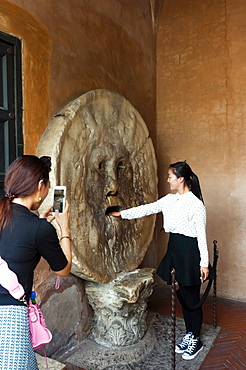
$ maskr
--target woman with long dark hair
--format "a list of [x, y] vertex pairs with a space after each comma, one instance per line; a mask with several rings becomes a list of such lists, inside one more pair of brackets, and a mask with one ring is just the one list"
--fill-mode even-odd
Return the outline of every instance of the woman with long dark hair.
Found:
[[[170, 165], [168, 171], [168, 182], [171, 190], [177, 191], [175, 194], [171, 193], [154, 202], [118, 212], [111, 212], [109, 215], [126, 219], [134, 219], [161, 212], [163, 213], [165, 231], [170, 233], [167, 251], [161, 262], [157, 271], [157, 274], [170, 285], [171, 283], [171, 269], [175, 267], [176, 273], [176, 278], [179, 284], [182, 297], [188, 307], [194, 307], [200, 300], [200, 293], [201, 281], [204, 281], [208, 277], [209, 271], [208, 267], [209, 263], [206, 236], [206, 211], [204, 205], [198, 177], [194, 173], [185, 161], [175, 163]], [[181, 343], [177, 345], [175, 349], [176, 353], [181, 353], [184, 360], [189, 360], [195, 358], [198, 353], [202, 350], [203, 346], [200, 337], [203, 316], [201, 307], [194, 311], [190, 311], [182, 307], [183, 314], [186, 327], [186, 333]]]
[[[55, 216], [51, 217], [51, 206], [40, 218], [31, 211], [36, 211], [48, 194], [49, 188], [49, 173], [51, 164], [49, 157], [38, 157], [30, 155], [23, 155], [15, 160], [10, 166], [6, 174], [4, 184], [6, 193], [4, 198], [0, 199], [0, 256], [7, 263], [10, 270], [14, 271], [24, 289], [27, 301], [31, 293], [33, 282], [33, 273], [41, 257], [45, 258], [54, 272], [60, 276], [66, 276], [70, 273], [71, 265], [71, 256], [68, 203], [61, 215], [57, 210]], [[14, 298], [5, 288], [0, 285], [0, 369], [9, 370], [38, 370], [37, 364], [30, 338], [27, 308], [23, 302]], [[56, 231], [52, 224], [47, 221], [48, 216], [50, 221], [55, 218], [61, 230], [61, 238], [59, 243]]]

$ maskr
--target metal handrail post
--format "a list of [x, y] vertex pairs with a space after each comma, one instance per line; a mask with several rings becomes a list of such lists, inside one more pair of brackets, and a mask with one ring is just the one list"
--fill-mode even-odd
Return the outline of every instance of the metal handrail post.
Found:
[[172, 370], [175, 370], [176, 363], [175, 350], [176, 332], [176, 303], [175, 284], [175, 270], [173, 267], [171, 271], [172, 279], [172, 285], [171, 304], [171, 310], [172, 328]]

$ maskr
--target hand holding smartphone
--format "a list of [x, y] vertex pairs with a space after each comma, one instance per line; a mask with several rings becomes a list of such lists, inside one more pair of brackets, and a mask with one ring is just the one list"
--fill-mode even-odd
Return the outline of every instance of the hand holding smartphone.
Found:
[[66, 186], [55, 186], [53, 192], [53, 203], [52, 214], [54, 215], [56, 210], [60, 211], [59, 212], [59, 213], [63, 213], [65, 207], [66, 195]]

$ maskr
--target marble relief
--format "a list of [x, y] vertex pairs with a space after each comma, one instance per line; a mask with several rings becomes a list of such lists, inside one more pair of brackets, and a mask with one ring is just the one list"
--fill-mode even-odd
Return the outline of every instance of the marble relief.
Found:
[[52, 119], [41, 139], [36, 155], [50, 155], [52, 159], [51, 188], [49, 195], [43, 206], [44, 208], [51, 204], [51, 193], [54, 185], [67, 185], [67, 197], [70, 204], [73, 259], [72, 273], [84, 279], [104, 283], [110, 282], [122, 271], [131, 271], [137, 268], [142, 261], [153, 236], [155, 220], [155, 215], [136, 220], [123, 220], [107, 216], [107, 211], [112, 207], [123, 209], [151, 202], [157, 199], [157, 165], [153, 145], [146, 125], [136, 109], [123, 96], [108, 90], [95, 90], [84, 94], [70, 103], [56, 115]]

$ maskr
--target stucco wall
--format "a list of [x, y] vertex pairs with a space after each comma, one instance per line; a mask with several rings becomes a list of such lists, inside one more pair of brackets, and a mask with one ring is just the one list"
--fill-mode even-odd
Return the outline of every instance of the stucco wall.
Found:
[[[141, 114], [147, 124], [158, 155], [160, 190], [160, 195], [164, 195], [168, 190], [166, 183], [166, 171], [169, 164], [177, 160], [186, 159], [200, 178], [207, 211], [208, 225], [208, 243], [211, 251], [213, 239], [217, 239], [220, 251], [218, 289], [221, 296], [245, 300], [244, 283], [246, 272], [245, 223], [246, 206], [244, 181], [245, 167], [245, 92], [246, 14], [246, 3], [242, 0], [164, 0], [159, 22], [157, 41], [157, 74], [155, 74], [155, 36], [153, 31], [149, 0], [91, 0], [69, 1], [61, 0], [39, 1], [15, 0], [11, 2], [0, 0], [1, 30], [12, 33], [23, 39], [24, 71], [24, 115], [25, 153], [34, 153], [39, 139], [49, 122], [49, 118], [70, 101], [84, 92], [98, 88], [111, 89], [125, 96]], [[158, 254], [159, 261], [165, 252], [166, 236], [158, 232]], [[155, 76], [157, 80], [157, 124], [155, 127]], [[157, 231], [162, 223], [159, 216]], [[14, 3], [22, 8], [17, 11]]]
[[48, 83], [49, 79], [51, 48], [51, 38], [47, 31], [40, 21], [22, 9], [5, 0], [0, 0], [0, 31], [11, 34], [22, 40], [23, 99], [24, 145], [24, 149], [25, 153], [35, 153], [35, 149], [40, 137], [40, 134], [43, 130], [49, 119], [50, 106], [49, 95], [49, 87]]
[[[103, 88], [113, 90], [127, 98], [140, 113], [148, 125], [152, 139], [155, 140], [155, 37], [153, 30], [150, 4], [149, 0], [95, 0], [69, 0], [41, 0], [37, 1], [13, 0], [11, 4], [16, 4], [38, 20], [47, 31], [52, 41], [52, 46], [50, 62], [49, 103], [50, 107], [49, 118], [55, 114], [73, 99], [88, 91]], [[36, 152], [37, 140], [26, 146], [26, 152]], [[40, 137], [49, 121], [44, 116], [43, 129], [37, 131]], [[31, 88], [35, 91], [35, 85]], [[30, 125], [29, 121], [24, 124]]]
[[[157, 42], [157, 147], [160, 182], [160, 196], [169, 191], [166, 182], [166, 171], [169, 164], [175, 161], [186, 159], [200, 179], [207, 212], [207, 233], [210, 250], [212, 250], [212, 241], [216, 238], [220, 250], [218, 272], [218, 295], [226, 297], [245, 300], [246, 258], [246, 190], [245, 185], [246, 163], [246, 134], [245, 127], [246, 87], [245, 83], [246, 73], [245, 65], [246, 49], [246, 3], [242, 0], [186, 0], [165, 0], [159, 22]], [[159, 260], [165, 251], [166, 239], [163, 234], [159, 234], [159, 254]]]

